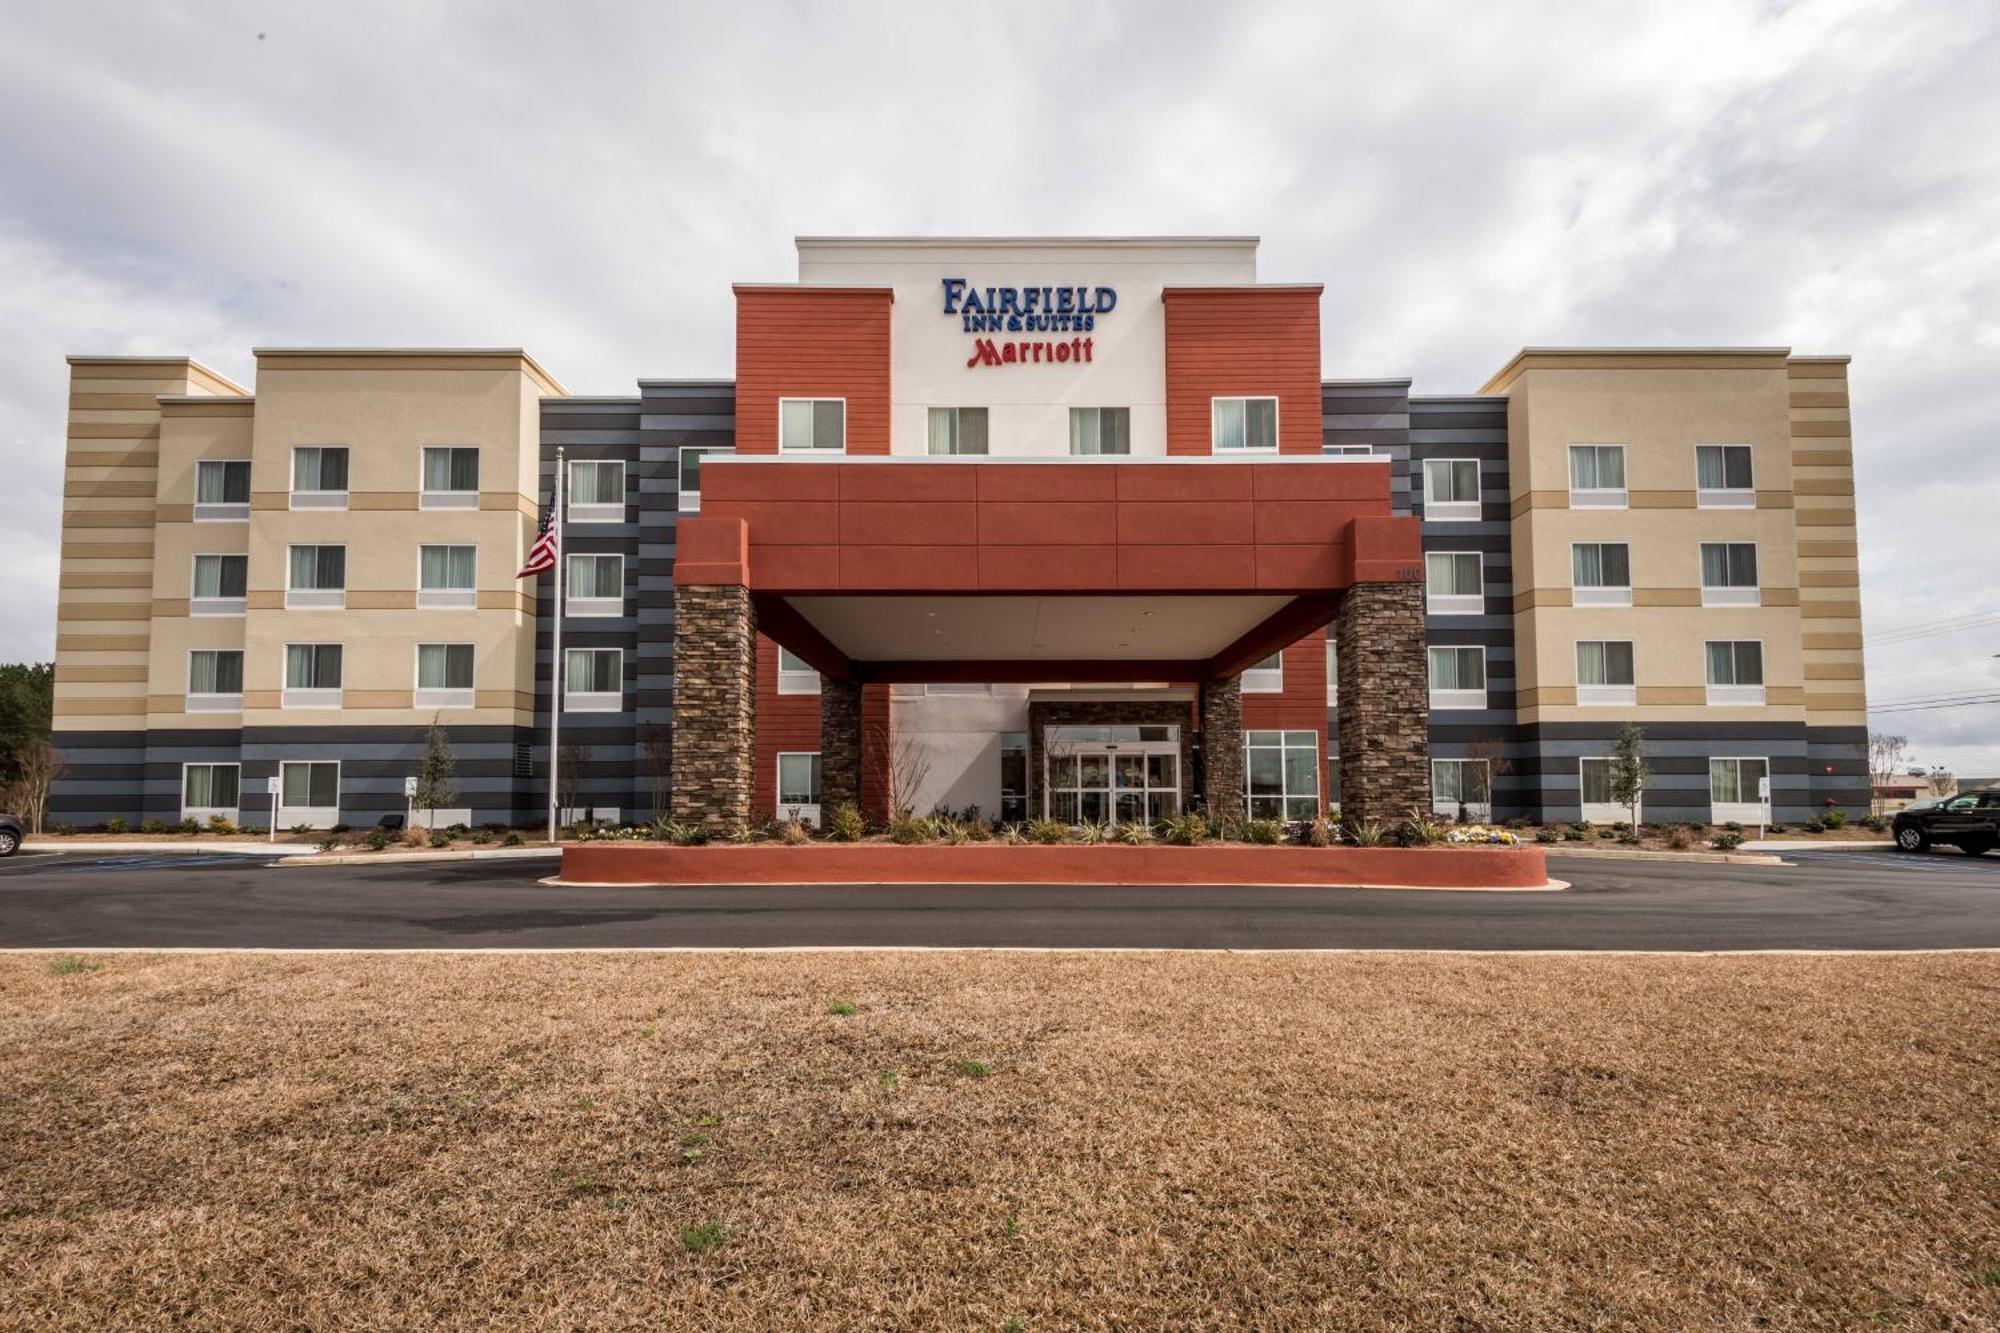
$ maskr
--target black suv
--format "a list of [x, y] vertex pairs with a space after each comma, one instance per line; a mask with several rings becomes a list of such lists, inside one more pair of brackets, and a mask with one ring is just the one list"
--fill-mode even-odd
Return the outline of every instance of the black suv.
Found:
[[13, 855], [19, 848], [25, 837], [25, 826], [19, 818], [10, 814], [0, 813], [0, 858]]
[[2000, 845], [2000, 790], [1987, 790], [1952, 797], [1903, 810], [1893, 817], [1892, 828], [1897, 848], [1909, 852], [1924, 852], [1934, 843], [1955, 845], [1968, 855], [1981, 855]]

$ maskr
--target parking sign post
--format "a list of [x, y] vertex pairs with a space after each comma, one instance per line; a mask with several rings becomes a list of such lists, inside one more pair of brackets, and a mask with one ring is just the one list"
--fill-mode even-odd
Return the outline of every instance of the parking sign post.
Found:
[[269, 841], [274, 844], [278, 819], [278, 805], [281, 783], [279, 776], [269, 776], [267, 780], [267, 792], [270, 797], [270, 825], [268, 833]]

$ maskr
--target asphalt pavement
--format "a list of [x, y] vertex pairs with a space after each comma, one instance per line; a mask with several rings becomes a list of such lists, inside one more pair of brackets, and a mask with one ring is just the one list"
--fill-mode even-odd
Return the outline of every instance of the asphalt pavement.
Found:
[[1789, 854], [1783, 867], [1550, 856], [1551, 872], [1573, 886], [1563, 892], [1513, 893], [1230, 887], [983, 886], [580, 888], [542, 886], [553, 864], [534, 860], [279, 869], [260, 856], [26, 853], [0, 863], [0, 947], [263, 948], [983, 947], [1286, 948], [1669, 950], [2000, 948], [2000, 858], [1830, 851]]

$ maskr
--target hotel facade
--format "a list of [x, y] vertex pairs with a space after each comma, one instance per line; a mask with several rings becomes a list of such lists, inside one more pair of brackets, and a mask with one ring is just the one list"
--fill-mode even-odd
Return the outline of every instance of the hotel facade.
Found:
[[72, 357], [56, 660], [55, 741], [66, 762], [49, 818], [73, 825], [225, 817], [248, 825], [293, 825], [367, 824], [401, 811], [432, 720], [446, 727], [458, 762], [450, 821], [535, 825], [549, 801], [555, 579], [516, 579], [561, 466], [566, 475], [560, 801], [566, 818], [678, 818], [724, 829], [841, 803], [1109, 823], [1197, 808], [1282, 818], [1399, 819], [1415, 805], [1484, 819], [1618, 820], [1608, 765], [1621, 726], [1639, 724], [1650, 766], [1642, 817], [1708, 823], [1867, 810], [1869, 789], [1846, 359], [1773, 348], [1525, 349], [1472, 393], [1414, 394], [1409, 379], [1323, 379], [1320, 286], [1258, 282], [1255, 239], [800, 239], [796, 282], [737, 285], [735, 378], [641, 380], [630, 395], [575, 396], [519, 349], [257, 349], [254, 392], [184, 358]]

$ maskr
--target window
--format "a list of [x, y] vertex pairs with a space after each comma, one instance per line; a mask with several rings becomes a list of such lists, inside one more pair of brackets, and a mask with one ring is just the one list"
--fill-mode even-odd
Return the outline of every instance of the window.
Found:
[[1481, 614], [1484, 609], [1483, 586], [1483, 556], [1477, 552], [1430, 552], [1425, 555], [1427, 582], [1427, 613], [1432, 614]]
[[1702, 576], [1702, 605], [1707, 606], [1757, 606], [1760, 600], [1757, 564], [1757, 548], [1755, 542], [1705, 542], [1700, 545]]
[[1628, 498], [1625, 465], [1625, 448], [1621, 445], [1572, 445], [1569, 449], [1570, 471], [1570, 507], [1575, 508], [1627, 508]]
[[1322, 454], [1328, 456], [1351, 457], [1373, 457], [1375, 453], [1373, 445], [1361, 444], [1359, 445], [1328, 445], [1322, 447]]
[[477, 509], [479, 505], [479, 450], [475, 447], [453, 446], [427, 446], [422, 449], [420, 509]]
[[476, 605], [476, 547], [471, 545], [420, 545], [419, 588], [417, 602], [419, 609], [473, 609]]
[[1283, 687], [1282, 652], [1271, 654], [1243, 672], [1241, 679], [1241, 690], [1245, 693], [1282, 693]]
[[1636, 705], [1633, 647], [1631, 641], [1579, 641], [1576, 646], [1577, 669], [1577, 705], [1582, 706]]
[[617, 712], [622, 710], [622, 650], [615, 648], [572, 648], [565, 651], [565, 670], [564, 707], [571, 711]]
[[233, 763], [188, 763], [183, 765], [181, 818], [204, 822], [219, 817], [235, 822], [239, 817], [240, 791], [240, 765]]
[[339, 822], [339, 763], [330, 761], [289, 761], [281, 763], [278, 823], [288, 826], [299, 823], [323, 826]]
[[189, 656], [189, 675], [185, 708], [189, 712], [220, 711], [238, 711], [242, 705], [244, 653], [239, 649], [196, 649]]
[[1490, 762], [1483, 759], [1438, 759], [1432, 761], [1432, 801], [1434, 813], [1464, 820], [1483, 821], [1491, 819]]
[[707, 456], [733, 457], [734, 449], [725, 447], [697, 446], [685, 446], [678, 451], [678, 511], [685, 513], [699, 512], [700, 506], [702, 459]]
[[1256, 452], [1275, 452], [1277, 448], [1277, 426], [1278, 400], [1274, 397], [1220, 397], [1212, 399], [1212, 453]]
[[565, 508], [570, 521], [578, 523], [623, 523], [626, 513], [626, 469], [623, 460], [572, 460], [569, 465], [569, 477]]
[[1706, 644], [1707, 670], [1707, 702], [1711, 705], [1762, 705], [1765, 700], [1761, 641], [1711, 641]]
[[624, 614], [624, 557], [617, 554], [577, 553], [568, 555], [568, 583], [565, 599], [565, 614], [574, 617], [616, 617]]
[[282, 706], [288, 708], [338, 708], [341, 703], [343, 653], [341, 644], [286, 644], [285, 677]]
[[1572, 544], [1572, 604], [1578, 606], [1628, 606], [1632, 605], [1629, 546], [1622, 542], [1580, 542]]
[[349, 467], [348, 448], [340, 446], [308, 446], [293, 448], [293, 464], [291, 509], [345, 509], [348, 505], [348, 483]]
[[816, 824], [820, 821], [820, 756], [818, 752], [792, 752], [777, 754], [777, 811], [780, 818], [796, 817], [804, 822]]
[[1477, 521], [1481, 516], [1481, 488], [1480, 465], [1476, 460], [1456, 459], [1426, 459], [1423, 464], [1423, 520], [1428, 521]]
[[247, 460], [197, 461], [195, 502], [192, 517], [195, 522], [248, 521], [250, 505], [251, 463]]
[[332, 545], [294, 545], [289, 548], [286, 605], [287, 609], [339, 609], [345, 606], [345, 547]]
[[1000, 819], [1004, 822], [1022, 822], [1028, 818], [1027, 780], [1028, 762], [1027, 732], [1005, 732], [1000, 734]]
[[1615, 798], [1613, 775], [1615, 760], [1609, 757], [1590, 757], [1579, 760], [1580, 800], [1580, 818], [1587, 823], [1612, 823], [1626, 821], [1632, 813]]
[[785, 452], [822, 450], [841, 451], [845, 448], [844, 420], [846, 403], [841, 399], [780, 399], [780, 449]]
[[1290, 731], [1249, 731], [1245, 733], [1245, 761], [1247, 812], [1250, 817], [1294, 821], [1314, 819], [1319, 813], [1320, 736], [1315, 730]]
[[1712, 823], [1729, 823], [1769, 822], [1769, 806], [1762, 794], [1769, 779], [1769, 761], [1764, 758], [1710, 758], [1709, 765]]
[[1330, 634], [1325, 641], [1326, 672], [1327, 682], [1327, 703], [1330, 708], [1338, 704], [1338, 678], [1337, 665], [1338, 659], [1336, 641]]
[[471, 707], [474, 702], [474, 645], [467, 643], [421, 644], [417, 645], [415, 706], [420, 708]]
[[189, 615], [243, 615], [246, 606], [247, 554], [198, 554], [193, 557], [192, 582]]
[[1696, 445], [1697, 506], [1702, 508], [1719, 507], [1755, 507], [1752, 448], [1747, 445]]
[[778, 673], [777, 692], [781, 695], [817, 695], [821, 693], [821, 679], [818, 672], [801, 658], [787, 649], [780, 647], [778, 651]]
[[1485, 649], [1477, 646], [1429, 647], [1428, 658], [1430, 707], [1434, 710], [1486, 708]]
[[1071, 408], [1069, 413], [1070, 451], [1071, 455], [1130, 455], [1130, 409], [1121, 407], [1087, 408]]
[[928, 415], [928, 453], [932, 455], [984, 455], [988, 454], [987, 409], [983, 407], [932, 407]]

